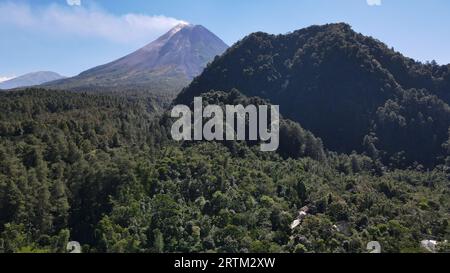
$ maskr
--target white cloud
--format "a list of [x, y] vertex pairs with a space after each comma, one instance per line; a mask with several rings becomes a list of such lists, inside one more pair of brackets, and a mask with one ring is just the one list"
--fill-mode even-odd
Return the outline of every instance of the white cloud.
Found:
[[66, 0], [68, 5], [73, 6], [80, 6], [81, 4], [81, 0]]
[[[135, 43], [149, 42], [176, 25], [184, 21], [162, 15], [152, 16], [141, 14], [132, 13], [121, 15], [117, 15], [111, 14], [99, 8], [93, 7], [85, 7], [81, 6], [74, 9], [70, 7], [53, 4], [42, 8], [33, 8], [26, 4], [19, 4], [11, 2], [0, 3], [0, 26], [10, 25], [37, 33], [46, 33], [52, 35], [67, 35], [70, 37], [75, 37], [100, 38], [115, 42], [136, 44]], [[76, 0], [70, 2], [77, 2]]]
[[382, 4], [382, 0], [366, 0], [368, 5], [371, 6], [380, 6]]
[[16, 77], [2, 76], [0, 76], [0, 83], [10, 80]]

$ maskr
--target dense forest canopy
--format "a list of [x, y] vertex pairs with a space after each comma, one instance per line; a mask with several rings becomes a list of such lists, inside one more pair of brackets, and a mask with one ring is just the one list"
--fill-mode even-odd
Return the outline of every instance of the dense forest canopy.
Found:
[[[445, 165], [428, 172], [412, 169], [386, 171], [379, 161], [356, 153], [346, 155], [324, 150], [319, 139], [287, 119], [283, 141], [296, 153], [264, 153], [251, 143], [237, 142], [172, 142], [169, 136], [170, 120], [151, 100], [116, 96], [85, 94], [32, 89], [23, 91], [0, 94], [0, 252], [64, 252], [67, 241], [75, 240], [81, 243], [85, 252], [363, 252], [368, 241], [379, 240], [387, 252], [409, 252], [424, 251], [419, 248], [420, 240], [432, 238], [442, 242], [449, 237], [449, 173]], [[212, 103], [224, 102], [258, 103], [259, 98], [247, 98], [234, 91], [230, 93], [214, 92], [205, 95], [205, 101]], [[292, 223], [306, 205], [309, 213], [300, 226], [292, 228]], [[441, 243], [439, 251], [445, 251], [447, 246]]]

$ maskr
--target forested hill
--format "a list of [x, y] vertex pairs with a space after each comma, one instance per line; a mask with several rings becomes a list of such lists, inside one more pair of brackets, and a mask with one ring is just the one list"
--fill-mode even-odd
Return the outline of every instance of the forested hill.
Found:
[[175, 103], [187, 103], [195, 96], [213, 90], [231, 91], [234, 87], [247, 96], [258, 96], [280, 106], [281, 113], [286, 117], [299, 122], [305, 129], [310, 130], [324, 141], [325, 146], [334, 151], [350, 153], [355, 150], [369, 155], [395, 167], [402, 167], [420, 164], [432, 166], [443, 162], [446, 152], [443, 145], [448, 138], [448, 131], [450, 124], [450, 66], [440, 66], [435, 63], [422, 64], [404, 56], [377, 40], [355, 32], [346, 24], [331, 24], [320, 26], [314, 26], [283, 35], [271, 35], [259, 32], [248, 36], [236, 44], [206, 68], [176, 99]]

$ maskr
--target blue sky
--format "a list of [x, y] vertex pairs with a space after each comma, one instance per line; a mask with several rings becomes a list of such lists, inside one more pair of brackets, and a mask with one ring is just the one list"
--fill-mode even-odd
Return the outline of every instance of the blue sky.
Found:
[[314, 24], [345, 22], [351, 24], [356, 31], [373, 36], [406, 55], [421, 61], [435, 60], [442, 64], [450, 63], [450, 1], [446, 0], [149, 0], [0, 0], [0, 80], [34, 71], [47, 70], [54, 71], [67, 76], [73, 76], [87, 69], [113, 60], [129, 53], [150, 42], [180, 22], [184, 21], [203, 25], [215, 33], [230, 45], [253, 31], [263, 31], [276, 34], [288, 32]]

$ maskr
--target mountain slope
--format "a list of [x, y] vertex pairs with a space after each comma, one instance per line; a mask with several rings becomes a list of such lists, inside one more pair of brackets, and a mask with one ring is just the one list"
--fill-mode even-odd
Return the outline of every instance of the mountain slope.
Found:
[[153, 42], [138, 50], [124, 57], [110, 63], [96, 67], [86, 71], [75, 77], [50, 84], [53, 87], [72, 89], [91, 87], [126, 87], [135, 86], [139, 87], [152, 86], [159, 86], [164, 89], [178, 89], [178, 91], [184, 86], [194, 77], [201, 73], [203, 69], [215, 56], [223, 53], [228, 47], [223, 41], [201, 25], [180, 24]]
[[[258, 96], [280, 106], [281, 113], [287, 118], [293, 119], [322, 139], [326, 147], [334, 151], [350, 153], [354, 150], [367, 153], [374, 157], [396, 165], [419, 163], [431, 165], [436, 163], [445, 156], [442, 144], [448, 137], [447, 131], [450, 126], [450, 109], [448, 105], [450, 96], [450, 79], [449, 66], [425, 65], [403, 56], [375, 39], [356, 33], [346, 24], [330, 24], [322, 26], [314, 26], [285, 35], [271, 35], [264, 33], [255, 33], [248, 36], [228, 50], [225, 54], [216, 60], [179, 95], [175, 103], [189, 102], [193, 97], [212, 90], [230, 91], [234, 88], [248, 96]], [[397, 134], [390, 133], [394, 128]]]
[[39, 85], [44, 83], [53, 81], [65, 78], [65, 77], [58, 74], [58, 73], [47, 71], [38, 71], [40, 72], [35, 72], [26, 74], [12, 79], [4, 82], [0, 83], [0, 89], [10, 89], [14, 88], [30, 86]]

